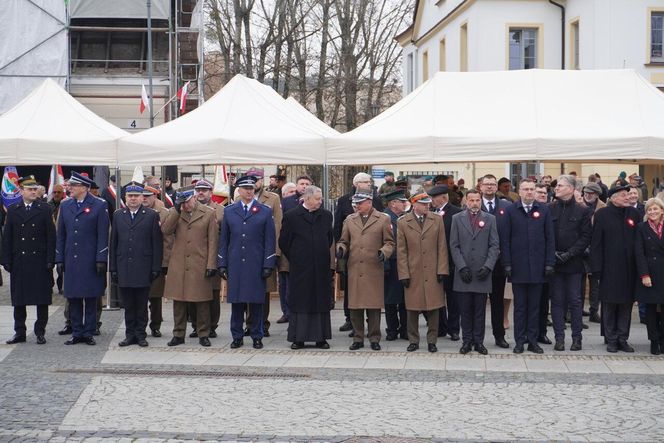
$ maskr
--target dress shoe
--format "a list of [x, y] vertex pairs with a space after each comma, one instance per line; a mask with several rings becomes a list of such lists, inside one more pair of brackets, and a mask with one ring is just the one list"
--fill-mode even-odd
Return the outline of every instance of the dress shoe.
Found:
[[396, 335], [398, 334], [390, 333], [386, 335], [386, 340], [389, 341], [393, 341], [397, 340], [398, 336]]
[[618, 351], [618, 345], [615, 343], [608, 343], [607, 346], [607, 352], [613, 353], [617, 353]]
[[586, 310], [582, 310], [582, 316], [586, 317], [590, 315], [590, 312]]
[[600, 317], [598, 313], [594, 312], [593, 311], [590, 315], [589, 320], [590, 322], [595, 323], [600, 323]]
[[517, 354], [521, 354], [524, 352], [524, 348], [523, 344], [516, 344], [513, 349], [513, 353]]
[[199, 340], [199, 344], [204, 347], [210, 347], [211, 345], [211, 343], [208, 337], [200, 337]]
[[430, 353], [434, 353], [438, 351], [436, 344], [430, 343], [428, 345], [428, 350]]
[[329, 343], [328, 342], [324, 340], [325, 341], [317, 342], [316, 343], [316, 348], [323, 349], [329, 349], [330, 347]]
[[82, 342], [83, 340], [82, 338], [78, 337], [71, 337], [71, 338], [67, 340], [64, 344], [67, 345], [74, 345]]
[[377, 342], [371, 342], [370, 345], [371, 349], [375, 351], [377, 351], [381, 350], [381, 347], [379, 343]]
[[190, 338], [197, 338], [198, 336], [197, 330], [193, 330], [189, 335]]
[[589, 328], [588, 324], [582, 322], [582, 329], [589, 329]]
[[460, 339], [460, 337], [458, 333], [450, 333], [449, 336], [451, 341], [459, 341]]
[[487, 355], [488, 353], [488, 351], [484, 345], [480, 343], [475, 343], [474, 348], [477, 352], [483, 355]]
[[582, 350], [582, 341], [579, 339], [573, 339], [573, 342], [570, 348], [570, 351], [578, 351]]
[[470, 343], [464, 343], [461, 348], [460, 347], [459, 353], [463, 354], [467, 354], [472, 351], [472, 347]]
[[15, 344], [19, 343], [26, 342], [26, 336], [24, 335], [14, 335], [12, 338], [6, 341], [7, 344]]
[[355, 336], [355, 333], [352, 329], [348, 335], [348, 337], [352, 337], [351, 338]]
[[543, 350], [539, 345], [530, 343], [527, 348], [527, 350], [530, 352], [538, 354], [543, 354], [544, 351]]
[[72, 327], [70, 326], [65, 326], [62, 330], [58, 331], [58, 334], [62, 336], [67, 335], [71, 335], [73, 331]]
[[131, 338], [126, 338], [117, 344], [119, 345], [117, 346], [124, 347], [135, 344], [138, 342], [135, 339]]
[[98, 327], [96, 327], [93, 333], [93, 336], [99, 336], [101, 335], [100, 328]]
[[644, 317], [640, 317], [640, 323], [642, 324], [646, 324], [646, 321]]
[[46, 342], [46, 340], [44, 336], [42, 335], [37, 335], [36, 338], [36, 343], [40, 345], [45, 344]]
[[278, 324], [287, 323], [289, 322], [289, 318], [287, 316], [283, 315], [277, 320], [277, 322]]
[[208, 338], [217, 338], [218, 336], [216, 332], [216, 330], [211, 329], [209, 333]]
[[503, 338], [499, 338], [495, 340], [496, 347], [497, 346], [501, 348], [509, 348], [509, 345], [507, 341]]
[[263, 333], [263, 337], [270, 337], [270, 334], [269, 330], [265, 329], [264, 329]]
[[661, 355], [660, 344], [660, 343], [655, 341], [651, 341], [650, 349], [650, 353], [653, 355]]
[[352, 325], [350, 321], [346, 321], [343, 325], [339, 327], [339, 331], [342, 332], [351, 331], [352, 329]]
[[92, 337], [84, 337], [82, 340], [82, 342], [88, 345], [92, 346], [96, 345], [96, 342], [94, 338]]
[[244, 336], [250, 336], [251, 334], [249, 327], [248, 329], [247, 327], [244, 331]]
[[147, 347], [149, 345], [146, 339], [139, 339], [137, 342], [138, 346], [141, 347]]
[[184, 338], [180, 337], [172, 337], [172, 339], [166, 344], [169, 346], [177, 346], [185, 343], [185, 342]]
[[256, 338], [258, 339], [253, 339], [253, 348], [256, 349], [262, 349], [263, 347], [262, 339], [260, 338]]
[[152, 332], [151, 333], [152, 337], [157, 337], [155, 338], [162, 337], [162, 334], [159, 329], [154, 329], [150, 331]]
[[291, 345], [291, 349], [296, 350], [304, 348], [304, 342], [293, 342]]
[[562, 340], [557, 340], [554, 346], [554, 350], [557, 351], [564, 351], [565, 349], [564, 341]]
[[354, 342], [350, 345], [349, 350], [357, 350], [364, 347], [364, 343], [362, 342]]
[[626, 341], [622, 342], [618, 342], [618, 349], [624, 352], [631, 353], [635, 352], [634, 351], [634, 348], [629, 345]]
[[236, 349], [242, 346], [243, 346], [243, 340], [241, 339], [236, 339], [232, 341], [231, 346], [230, 344], [231, 349]]
[[407, 348], [407, 352], [413, 352], [419, 349], [419, 345], [415, 343], [411, 343]]
[[552, 344], [552, 341], [545, 335], [544, 335], [537, 338], [537, 342], [540, 343], [548, 345]]

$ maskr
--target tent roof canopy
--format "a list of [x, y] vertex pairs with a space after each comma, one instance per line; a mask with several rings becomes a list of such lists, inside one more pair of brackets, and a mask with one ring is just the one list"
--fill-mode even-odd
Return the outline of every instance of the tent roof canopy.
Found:
[[23, 165], [67, 164], [72, 165], [116, 165], [116, 143], [118, 139], [129, 134], [95, 114], [71, 96], [53, 80], [47, 79], [15, 106], [0, 117], [0, 164]]
[[327, 164], [383, 164], [476, 161], [631, 161], [664, 160], [664, 95], [633, 70], [522, 70], [490, 72], [440, 72], [386, 111], [354, 130], [328, 139]]
[[188, 114], [160, 126], [127, 137], [119, 141], [118, 154], [122, 165], [217, 164], [323, 164], [325, 160], [325, 138], [330, 133], [317, 127], [286, 103], [284, 99], [271, 88], [241, 75], [237, 75], [203, 105]]

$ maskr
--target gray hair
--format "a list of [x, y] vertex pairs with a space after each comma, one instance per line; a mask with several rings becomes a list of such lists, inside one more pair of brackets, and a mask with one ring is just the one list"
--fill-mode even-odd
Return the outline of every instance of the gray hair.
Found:
[[356, 174], [353, 179], [353, 185], [354, 185], [358, 182], [365, 181], [369, 181], [371, 180], [371, 176], [368, 174], [363, 172], [359, 172], [361, 173]]
[[292, 182], [287, 182], [289, 183], [284, 184], [281, 189], [282, 194], [286, 192], [291, 189], [295, 189], [296, 188], [296, 184]]
[[559, 183], [562, 179], [563, 180], [574, 189], [577, 189], [577, 181], [575, 177], [572, 175], [566, 174], [564, 175], [560, 175], [557, 179]]
[[318, 187], [313, 185], [309, 185], [304, 191], [303, 194], [303, 198], [311, 197], [312, 196], [318, 192], [322, 192], [321, 188]]

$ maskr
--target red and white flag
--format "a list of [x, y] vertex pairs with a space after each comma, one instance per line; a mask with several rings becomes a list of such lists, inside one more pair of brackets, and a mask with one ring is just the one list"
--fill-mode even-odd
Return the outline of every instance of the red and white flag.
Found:
[[186, 82], [177, 92], [177, 96], [179, 100], [179, 108], [180, 114], [184, 114], [185, 113], [186, 103], [188, 92], [188, 87], [190, 82]]
[[141, 100], [139, 108], [141, 115], [145, 110], [147, 108], [149, 112], [150, 107], [148, 95], [144, 85], [142, 85], [141, 98]]
[[62, 171], [62, 167], [59, 165], [54, 165], [52, 167], [49, 179], [49, 184], [48, 188], [47, 197], [48, 201], [52, 201], [55, 186], [59, 184], [59, 185], [63, 185], [65, 180], [64, 181], [64, 176]]

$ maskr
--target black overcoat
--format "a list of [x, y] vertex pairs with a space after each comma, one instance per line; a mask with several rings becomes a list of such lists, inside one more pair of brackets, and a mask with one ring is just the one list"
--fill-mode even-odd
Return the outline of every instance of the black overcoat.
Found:
[[[636, 230], [635, 249], [635, 257], [637, 269], [637, 278], [635, 295], [638, 302], [649, 304], [664, 304], [664, 239], [659, 239], [656, 234], [646, 221], [638, 225]], [[645, 287], [641, 282], [641, 276], [649, 275], [652, 281], [652, 287]]]
[[50, 305], [52, 301], [52, 269], [48, 269], [47, 264], [53, 265], [55, 260], [56, 233], [51, 206], [38, 200], [32, 203], [30, 211], [26, 211], [23, 201], [9, 206], [3, 233], [1, 263], [11, 269], [11, 300], [13, 306], [42, 305]]
[[322, 208], [310, 213], [304, 206], [299, 206], [284, 214], [279, 239], [279, 244], [281, 251], [287, 258], [289, 262], [289, 307], [292, 312], [299, 313], [317, 313], [330, 311], [331, 307], [332, 294], [330, 256], [330, 249], [333, 243], [332, 213]]
[[[404, 288], [398, 277], [397, 262], [397, 254], [393, 253], [389, 259], [385, 261], [385, 275], [384, 288], [385, 304], [400, 304], [404, 303]], [[395, 240], [397, 239], [397, 221], [399, 217], [388, 208], [384, 212], [390, 217], [391, 221], [392, 229]]]
[[557, 200], [551, 203], [549, 206], [554, 226], [555, 236], [555, 250], [558, 252], [567, 252], [572, 256], [569, 260], [563, 264], [556, 264], [555, 269], [556, 272], [568, 274], [573, 273], [581, 273], [585, 272], [585, 267], [583, 261], [583, 256], [584, 252], [590, 243], [592, 235], [592, 229], [591, 220], [592, 212], [590, 208], [578, 203], [573, 198], [568, 201]]

